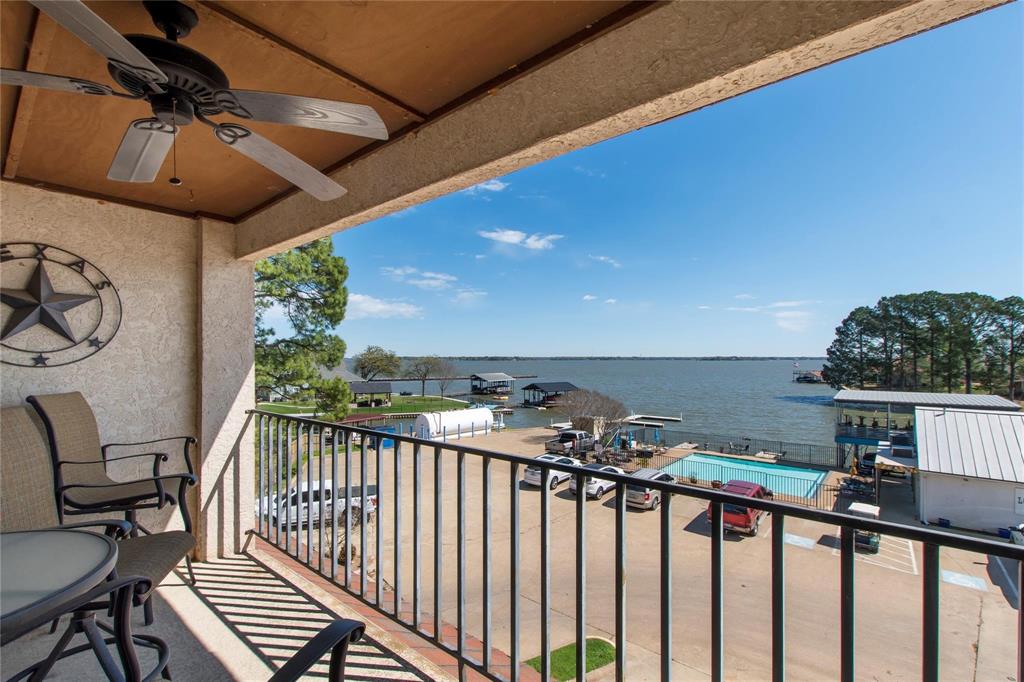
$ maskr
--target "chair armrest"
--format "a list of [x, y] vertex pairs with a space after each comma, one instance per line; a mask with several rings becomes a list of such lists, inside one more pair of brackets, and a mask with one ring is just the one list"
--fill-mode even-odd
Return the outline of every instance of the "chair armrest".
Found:
[[104, 534], [115, 540], [118, 540], [129, 536], [134, 527], [133, 524], [125, 520], [110, 520], [104, 519], [102, 520], [87, 521], [72, 523], [65, 523], [58, 527], [61, 529], [82, 529], [100, 527], [104, 528]]
[[347, 619], [342, 619], [329, 624], [309, 641], [297, 652], [270, 678], [269, 682], [296, 682], [329, 651], [331, 652], [328, 678], [329, 682], [341, 682], [344, 678], [344, 665], [349, 643], [357, 642], [362, 636], [365, 628], [363, 622]]
[[183, 445], [182, 453], [189, 474], [195, 474], [192, 462], [189, 453], [190, 447], [195, 446], [197, 442], [193, 436], [177, 436], [138, 442], [114, 443], [109, 443], [101, 446], [101, 452], [104, 458], [106, 458], [108, 449], [118, 447], [127, 447], [143, 445], [149, 445], [166, 442], [182, 441]]
[[68, 484], [61, 486], [58, 490], [61, 492], [76, 488], [85, 488], [89, 489], [104, 488], [114, 488], [129, 485], [143, 481], [153, 481], [159, 484], [166, 480], [184, 480], [190, 485], [194, 485], [196, 481], [196, 477], [191, 474], [169, 474], [165, 475], [157, 476], [128, 481], [105, 484], [88, 484], [82, 483]]
[[105, 457], [99, 460], [86, 460], [78, 461], [64, 460], [58, 462], [58, 466], [62, 466], [92, 464], [101, 464], [105, 465], [111, 462], [136, 458], [147, 457], [154, 457], [153, 466], [153, 477], [160, 476], [160, 463], [168, 460], [168, 454], [159, 452], [148, 452], [109, 458]]

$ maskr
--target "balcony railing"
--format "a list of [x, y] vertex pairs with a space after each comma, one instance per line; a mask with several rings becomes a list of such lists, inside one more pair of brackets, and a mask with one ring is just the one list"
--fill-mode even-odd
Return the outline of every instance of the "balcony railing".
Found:
[[[473, 670], [492, 680], [502, 680], [492, 659], [492, 582], [493, 556], [491, 467], [496, 461], [508, 464], [509, 651], [511, 678], [516, 680], [521, 662], [520, 623], [521, 538], [519, 480], [526, 465], [540, 466], [543, 480], [553, 471], [571, 473], [580, 489], [585, 475], [578, 468], [467, 446], [465, 440], [445, 443], [394, 434], [384, 436], [393, 442], [392, 486], [385, 490], [383, 438], [381, 432], [254, 410], [257, 437], [258, 491], [256, 534], [390, 618], [425, 637], [456, 658], [462, 671]], [[920, 658], [923, 680], [939, 680], [939, 617], [940, 555], [943, 549], [957, 549], [1018, 561], [1018, 585], [1024, 585], [1024, 547], [916, 526], [907, 526], [683, 484], [647, 481], [646, 486], [661, 493], [658, 554], [659, 576], [659, 598], [660, 677], [667, 681], [672, 675], [674, 618], [672, 608], [673, 498], [686, 497], [707, 501], [710, 507], [711, 679], [721, 681], [725, 670], [723, 506], [731, 503], [772, 513], [770, 577], [771, 675], [776, 682], [786, 677], [786, 523], [791, 517], [839, 527], [840, 638], [839, 657], [840, 680], [855, 680], [855, 534], [877, 533], [923, 544]], [[482, 561], [472, 568], [483, 577], [480, 610], [482, 657], [470, 657], [467, 645], [466, 462], [473, 457], [481, 462]], [[613, 554], [615, 563], [614, 624], [616, 680], [626, 680], [626, 485], [636, 481], [627, 475], [600, 474], [615, 485]], [[541, 677], [550, 679], [552, 603], [551, 494], [547, 486], [539, 486], [540, 621], [539, 641]], [[586, 670], [587, 505], [584, 495], [575, 499], [575, 620], [576, 670]], [[455, 645], [446, 642], [441, 615], [445, 608], [442, 577], [453, 561], [457, 578]], [[425, 553], [422, 517], [424, 458], [433, 463], [433, 546]], [[443, 543], [444, 498], [456, 495], [456, 556], [446, 555]], [[293, 505], [275, 502], [305, 488], [310, 492], [305, 519]], [[383, 510], [394, 521], [392, 555], [387, 558], [382, 540]], [[1017, 679], [1024, 679], [1020, 641], [1024, 631], [1024, 610], [1017, 606]], [[377, 574], [371, 591], [367, 560], [371, 542], [378, 572], [390, 561], [391, 576]], [[456, 460], [456, 490], [446, 490], [442, 469], [447, 457]], [[372, 539], [368, 537], [369, 504], [355, 504], [375, 494], [377, 521]], [[428, 596], [433, 606], [432, 629], [426, 632], [422, 609]], [[327, 490], [333, 497], [346, 490], [344, 507], [327, 509]], [[402, 564], [405, 552], [412, 552], [411, 596]], [[433, 585], [425, 586], [421, 578], [426, 561], [432, 561]], [[353, 518], [358, 513], [358, 558], [353, 557]], [[401, 470], [412, 461], [411, 499]], [[405, 523], [412, 523], [412, 547], [402, 542]], [[368, 453], [373, 452], [374, 486], [369, 483]], [[411, 501], [412, 519], [406, 519], [402, 509]], [[384, 582], [390, 579], [392, 596], [385, 599]], [[353, 464], [358, 464], [358, 482], [354, 481]], [[331, 542], [326, 562], [323, 543]], [[326, 523], [310, 522], [312, 513]], [[410, 595], [411, 610], [402, 608]], [[339, 551], [342, 528], [345, 541]]]

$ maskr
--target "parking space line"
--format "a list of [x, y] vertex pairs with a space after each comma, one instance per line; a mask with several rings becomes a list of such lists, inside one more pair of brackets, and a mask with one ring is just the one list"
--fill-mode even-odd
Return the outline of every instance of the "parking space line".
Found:
[[807, 550], [813, 550], [816, 544], [814, 540], [801, 536], [789, 533], [785, 533], [784, 540], [786, 544], [790, 544]]
[[[883, 536], [880, 538], [879, 551], [874, 555], [861, 552], [856, 553], [855, 560], [912, 575], [919, 575], [913, 543], [906, 539]], [[837, 547], [833, 547], [832, 556], [838, 556], [842, 553]], [[836, 537], [840, 535], [841, 529], [837, 526]]]
[[984, 580], [976, 577], [965, 574], [947, 570], [942, 570], [941, 575], [943, 582], [983, 592], [987, 592], [988, 590]]

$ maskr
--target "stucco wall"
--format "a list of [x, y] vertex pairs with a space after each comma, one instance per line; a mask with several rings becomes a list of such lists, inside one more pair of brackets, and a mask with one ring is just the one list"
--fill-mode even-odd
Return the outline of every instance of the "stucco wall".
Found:
[[[94, 408], [104, 442], [147, 440], [163, 436], [196, 434], [197, 418], [197, 221], [4, 182], [0, 186], [0, 238], [3, 242], [28, 241], [47, 243], [75, 253], [101, 268], [120, 293], [123, 311], [121, 328], [108, 346], [80, 362], [62, 367], [28, 368], [0, 365], [3, 406], [22, 404], [30, 394], [81, 391]], [[132, 475], [137, 469], [111, 471], [117, 479]], [[165, 513], [160, 518], [177, 524], [176, 518]], [[147, 524], [166, 525], [149, 517]], [[166, 470], [184, 470], [179, 464]]]
[[933, 524], [940, 517], [949, 519], [954, 526], [972, 529], [987, 530], [1014, 525], [1024, 522], [1024, 515], [1015, 514], [1015, 490], [1024, 486], [1010, 482], [983, 480], [938, 474], [922, 473], [920, 477], [920, 504], [921, 518]]

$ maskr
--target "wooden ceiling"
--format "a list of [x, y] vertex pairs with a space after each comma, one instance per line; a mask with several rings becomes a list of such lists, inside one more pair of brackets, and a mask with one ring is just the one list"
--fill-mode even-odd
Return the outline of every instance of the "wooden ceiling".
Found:
[[[393, 140], [567, 52], [586, 40], [639, 16], [651, 3], [609, 1], [487, 2], [259, 2], [226, 0], [221, 2], [190, 2], [201, 22], [182, 42], [216, 61], [229, 76], [232, 87], [305, 95], [372, 105], [385, 121]], [[161, 210], [239, 220], [295, 189], [289, 183], [218, 142], [204, 125], [190, 125], [177, 137], [177, 174], [185, 184], [171, 186], [172, 162], [170, 155], [153, 184], [118, 183], [106, 179], [107, 169], [130, 121], [152, 115], [146, 102], [6, 86], [0, 92], [0, 146], [4, 178]], [[72, 76], [112, 85], [104, 58], [24, 1], [2, 1], [2, 66]], [[245, 124], [319, 169], [329, 170], [380, 147], [382, 143], [349, 135], [271, 124]], [[159, 34], [140, 2], [88, 2], [89, 7], [122, 33]]]

